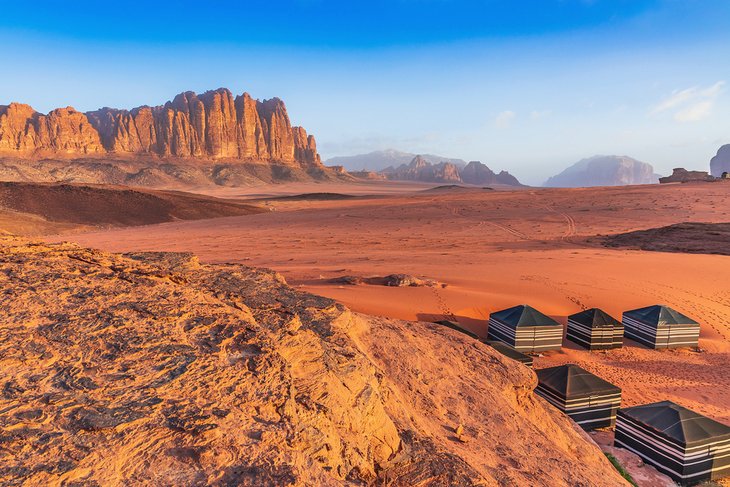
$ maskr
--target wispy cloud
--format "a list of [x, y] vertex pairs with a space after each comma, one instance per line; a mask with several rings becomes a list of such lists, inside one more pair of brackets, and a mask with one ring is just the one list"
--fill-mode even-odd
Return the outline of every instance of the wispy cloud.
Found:
[[517, 115], [514, 111], [507, 110], [498, 114], [495, 120], [495, 126], [502, 129], [510, 127], [515, 119]]
[[697, 87], [697, 86], [675, 91], [670, 95], [662, 100], [650, 110], [650, 115], [657, 115], [666, 112], [673, 112], [673, 119], [679, 122], [694, 122], [707, 118], [711, 113], [716, 101], [720, 94], [724, 91], [725, 81], [720, 81], [706, 88]]
[[538, 111], [540, 110], [535, 110], [530, 113], [530, 119], [533, 120], [539, 120], [547, 117], [551, 115], [551, 110], [546, 110]]

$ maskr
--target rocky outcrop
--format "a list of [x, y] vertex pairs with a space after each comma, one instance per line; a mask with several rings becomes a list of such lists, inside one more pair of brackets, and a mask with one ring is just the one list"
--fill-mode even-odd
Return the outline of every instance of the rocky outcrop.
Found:
[[730, 144], [726, 144], [719, 148], [716, 155], [710, 160], [710, 174], [715, 177], [721, 177], [725, 172], [730, 173]]
[[711, 181], [715, 179], [705, 171], [689, 171], [683, 168], [674, 168], [672, 175], [659, 178], [659, 182], [662, 184], [677, 182], [704, 181]]
[[448, 162], [441, 162], [434, 165], [421, 156], [416, 156], [408, 165], [404, 164], [396, 168], [389, 168], [383, 171], [388, 179], [443, 183], [446, 182], [461, 182], [457, 166]]
[[489, 346], [441, 326], [356, 315], [335, 301], [294, 290], [276, 272], [231, 264], [207, 265], [188, 253], [149, 253], [111, 254], [67, 244], [44, 244], [2, 237], [0, 247], [0, 329], [0, 485], [210, 485], [215, 486], [402, 485], [470, 487], [488, 485], [587, 485], [599, 487], [628, 486], [596, 447], [566, 417], [532, 393], [537, 381], [533, 371], [493, 351]]
[[651, 165], [626, 156], [596, 156], [579, 161], [559, 174], [548, 179], [544, 185], [550, 187], [580, 187], [603, 186], [615, 186], [657, 183], [658, 180]]
[[7, 106], [0, 106], [0, 154], [28, 154], [37, 151], [41, 151], [45, 154], [72, 155], [87, 155], [104, 153], [104, 149], [98, 133], [90, 123], [86, 116], [70, 107], [56, 109], [45, 115], [36, 112], [28, 105], [13, 103]]
[[228, 89], [219, 89], [198, 95], [192, 92], [181, 93], [165, 105], [153, 107], [144, 106], [128, 110], [105, 108], [81, 114], [72, 108], [54, 110], [47, 115], [39, 114], [29, 106], [15, 103], [0, 107], [0, 155], [22, 158], [49, 158], [76, 157], [96, 155], [122, 157], [128, 156], [257, 162], [267, 162], [318, 169], [321, 165], [314, 138], [301, 127], [292, 127], [283, 101], [277, 98], [261, 101], [254, 100], [246, 93], [235, 98]]
[[479, 161], [470, 161], [460, 172], [461, 179], [464, 183], [476, 185], [495, 184], [501, 184], [519, 186], [520, 184], [517, 179], [506, 171], [502, 171], [496, 174], [487, 166]]

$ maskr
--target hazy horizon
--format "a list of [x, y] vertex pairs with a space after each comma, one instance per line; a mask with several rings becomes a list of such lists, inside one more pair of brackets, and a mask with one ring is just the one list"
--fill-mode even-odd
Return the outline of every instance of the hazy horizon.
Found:
[[250, 2], [245, 8], [226, 2], [217, 9], [201, 9], [193, 2], [161, 2], [151, 6], [134, 1], [121, 11], [101, 10], [92, 2], [77, 2], [62, 8], [50, 1], [29, 11], [20, 4], [6, 6], [0, 23], [0, 38], [7, 47], [0, 56], [5, 71], [0, 81], [0, 103], [24, 102], [43, 112], [68, 104], [84, 112], [109, 105], [121, 108], [164, 103], [183, 90], [204, 91], [222, 86], [260, 98], [281, 97], [287, 105], [292, 121], [316, 136], [323, 159], [387, 149], [482, 161], [495, 170], [508, 170], [526, 184], [539, 184], [581, 159], [598, 154], [626, 155], [653, 165], [657, 173], [668, 174], [674, 166], [705, 170], [720, 145], [730, 142], [730, 105], [726, 91], [730, 73], [724, 59], [730, 58], [730, 35], [724, 27], [730, 8], [727, 2], [559, 0], [548, 2], [469, 1], [455, 4], [438, 0], [382, 2], [352, 5], [313, 0], [290, 2]]

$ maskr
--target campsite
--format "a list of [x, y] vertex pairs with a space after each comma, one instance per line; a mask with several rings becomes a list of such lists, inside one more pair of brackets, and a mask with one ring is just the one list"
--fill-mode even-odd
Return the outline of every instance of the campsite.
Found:
[[4, 2], [0, 23], [0, 344], [0, 487], [730, 487], [730, 0], [535, 0], [367, 1], [302, 0], [110, 2]]

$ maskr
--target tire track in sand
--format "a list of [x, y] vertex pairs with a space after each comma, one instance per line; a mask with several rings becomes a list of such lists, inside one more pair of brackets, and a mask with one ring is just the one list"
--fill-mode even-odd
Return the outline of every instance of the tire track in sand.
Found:
[[575, 219], [567, 213], [560, 211], [548, 205], [544, 205], [543, 208], [550, 212], [558, 215], [562, 217], [566, 222], [567, 227], [565, 232], [560, 238], [564, 240], [574, 236], [577, 234], [577, 225]]

